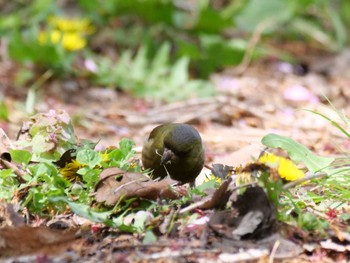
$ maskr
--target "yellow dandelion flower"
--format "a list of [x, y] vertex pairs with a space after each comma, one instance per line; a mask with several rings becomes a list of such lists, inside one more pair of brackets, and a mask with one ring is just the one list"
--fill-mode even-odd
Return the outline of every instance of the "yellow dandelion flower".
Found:
[[48, 23], [58, 30], [64, 32], [74, 32], [87, 35], [91, 34], [95, 32], [95, 28], [91, 25], [90, 21], [86, 18], [69, 18], [54, 16], [52, 16], [48, 18]]
[[255, 177], [254, 176], [253, 177], [251, 172], [239, 172], [241, 173], [237, 173], [236, 178], [236, 185], [242, 185], [252, 183], [255, 181]]
[[62, 36], [62, 33], [60, 31], [56, 30], [53, 30], [49, 33], [45, 31], [40, 32], [38, 38], [39, 43], [42, 44], [53, 43], [53, 44], [57, 43], [61, 40]]
[[63, 177], [69, 181], [78, 181], [80, 180], [80, 176], [77, 173], [77, 171], [83, 167], [85, 166], [76, 160], [74, 159], [73, 158], [72, 162], [66, 164], [65, 167], [59, 169], [59, 171]]
[[100, 152], [99, 151], [99, 155], [102, 159], [102, 162], [108, 162], [110, 159], [107, 151], [103, 152], [104, 153]]
[[75, 51], [84, 48], [86, 45], [86, 39], [85, 39], [78, 34], [76, 33], [64, 33], [63, 36], [62, 41], [62, 45], [66, 50], [71, 51]]
[[221, 178], [214, 176], [216, 175], [210, 174], [210, 176], [206, 176], [205, 180], [204, 181], [206, 182], [214, 180], [217, 182], [215, 183], [221, 184], [222, 180]]
[[38, 40], [40, 44], [45, 44], [50, 43], [54, 44], [61, 43], [64, 49], [68, 50], [69, 51], [75, 51], [84, 48], [86, 45], [86, 41], [83, 37], [76, 33], [65, 33], [58, 30], [52, 30], [51, 32], [47, 32], [43, 31], [39, 33]]
[[282, 178], [288, 181], [294, 181], [304, 177], [305, 176], [304, 172], [299, 169], [292, 161], [286, 158], [274, 155], [275, 154], [265, 153], [259, 158], [259, 162], [263, 163], [267, 165], [272, 168], [276, 168], [277, 169], [280, 176]]

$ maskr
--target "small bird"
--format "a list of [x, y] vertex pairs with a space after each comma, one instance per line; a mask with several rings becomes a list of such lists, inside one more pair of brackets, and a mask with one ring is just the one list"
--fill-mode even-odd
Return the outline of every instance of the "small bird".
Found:
[[152, 130], [147, 141], [144, 144], [142, 152], [142, 160], [144, 168], [152, 170], [152, 174], [153, 178], [163, 178], [169, 175], [174, 180], [178, 181], [182, 184], [189, 183], [193, 186], [196, 178], [199, 174], [204, 166], [205, 152], [200, 135], [197, 130], [190, 125], [177, 123], [169, 123], [158, 126]]

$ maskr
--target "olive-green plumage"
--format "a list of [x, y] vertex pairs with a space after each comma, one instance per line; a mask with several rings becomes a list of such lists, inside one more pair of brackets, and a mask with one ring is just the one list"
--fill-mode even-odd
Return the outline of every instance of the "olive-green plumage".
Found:
[[201, 138], [197, 130], [187, 124], [170, 123], [161, 125], [153, 129], [143, 147], [142, 154], [142, 160], [144, 168], [152, 170], [152, 174], [154, 178], [164, 178], [169, 174], [171, 178], [180, 182], [181, 183], [191, 183], [193, 184], [196, 178], [201, 171], [204, 165], [205, 154]]

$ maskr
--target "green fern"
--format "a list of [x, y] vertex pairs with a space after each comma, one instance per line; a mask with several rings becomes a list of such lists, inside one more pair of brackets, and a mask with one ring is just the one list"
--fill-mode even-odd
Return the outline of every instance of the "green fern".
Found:
[[204, 97], [214, 95], [214, 89], [213, 84], [208, 81], [199, 79], [191, 79], [188, 72], [189, 64], [189, 58], [185, 57], [179, 58], [172, 66], [169, 62], [170, 52], [170, 44], [165, 42], [161, 47], [153, 59], [149, 60], [147, 55], [148, 53], [147, 47], [142, 46], [133, 58], [131, 50], [125, 51], [116, 63], [107, 58], [99, 59], [98, 68], [96, 75], [96, 80], [98, 84], [130, 91], [134, 95], [138, 97], [142, 97], [166, 101], [174, 101], [181, 100], [193, 97]]

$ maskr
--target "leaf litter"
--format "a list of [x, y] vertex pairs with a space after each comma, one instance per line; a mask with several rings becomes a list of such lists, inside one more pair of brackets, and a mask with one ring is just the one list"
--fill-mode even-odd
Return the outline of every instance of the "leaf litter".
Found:
[[[184, 194], [178, 196], [181, 203], [169, 205], [169, 201], [155, 198], [155, 205], [162, 208], [159, 214], [152, 218], [145, 215], [139, 216], [147, 218], [145, 228], [149, 227], [151, 232], [133, 232], [133, 236], [125, 233], [135, 231], [124, 224], [125, 216], [115, 207], [123, 195], [124, 207], [144, 207], [144, 196], [133, 193], [125, 199], [125, 194], [141, 188], [150, 186], [145, 195], [156, 192], [151, 199], [172, 184], [156, 186], [137, 171], [125, 171], [130, 168], [124, 167], [122, 176], [123, 184], [118, 184], [118, 171], [114, 171], [105, 179], [101, 179], [101, 172], [114, 167], [91, 167], [91, 171], [79, 171], [98, 175], [92, 185], [100, 187], [93, 188], [102, 195], [100, 204], [94, 202], [84, 207], [78, 203], [68, 209], [70, 203], [65, 199], [56, 199], [71, 221], [74, 216], [71, 212], [80, 212], [80, 219], [69, 225], [79, 226], [84, 245], [72, 250], [79, 255], [80, 260], [93, 257], [113, 260], [128, 261], [163, 259], [174, 259], [184, 258], [195, 261], [201, 258], [217, 258], [224, 260], [275, 258], [294, 257], [305, 251], [324, 260], [328, 255], [321, 251], [346, 251], [348, 239], [344, 238], [346, 226], [342, 226], [343, 221], [338, 218], [331, 223], [333, 232], [327, 233], [330, 240], [321, 235], [316, 238], [298, 229], [282, 226], [278, 233], [266, 231], [267, 237], [247, 239], [247, 235], [254, 235], [254, 229], [260, 229], [259, 225], [264, 225], [268, 229], [279, 228], [279, 222], [273, 221], [271, 213], [252, 208], [248, 213], [239, 212], [240, 203], [250, 205], [254, 203], [242, 197], [241, 189], [232, 192], [240, 192], [234, 206], [221, 210], [223, 205], [232, 201], [226, 201], [229, 190], [225, 178], [216, 191], [191, 192], [190, 188], [187, 192], [195, 200], [206, 198], [210, 200], [209, 204], [197, 207], [181, 213], [190, 204], [185, 200], [188, 195]], [[249, 161], [257, 159], [264, 146], [257, 145], [268, 130], [296, 139], [316, 152], [327, 153], [340, 152], [347, 147], [343, 139], [336, 130], [327, 128], [327, 124], [302, 111], [289, 113], [297, 107], [309, 107], [310, 100], [279, 100], [277, 91], [290, 90], [305, 79], [301, 77], [285, 76], [281, 82], [276, 82], [271, 75], [266, 77], [258, 72], [248, 72], [243, 76], [235, 78], [235, 90], [227, 90], [213, 102], [198, 102], [196, 114], [185, 116], [184, 121], [197, 123], [205, 141], [215, 157], [215, 162], [219, 163], [226, 157], [224, 164], [232, 165], [236, 158], [233, 154], [252, 142], [258, 149], [255, 154], [249, 150], [245, 153], [240, 152], [240, 165], [245, 166]], [[97, 116], [92, 114], [88, 121], [93, 125], [88, 130], [82, 125], [76, 126], [78, 133], [95, 137], [100, 135], [101, 126], [107, 137], [110, 133], [112, 144], [103, 138], [104, 145], [112, 145], [126, 134], [122, 127], [128, 126], [129, 137], [134, 137], [138, 146], [149, 128], [140, 129], [134, 116], [150, 126], [159, 121], [155, 116], [162, 111], [161, 121], [177, 121], [176, 108], [196, 108], [196, 99], [189, 104], [173, 103], [174, 107], [167, 111], [160, 107], [154, 109], [151, 115], [117, 109], [120, 105], [112, 105], [104, 111], [99, 108]], [[206, 222], [217, 214], [221, 214], [229, 222], [222, 224], [223, 228], [236, 224], [236, 228], [229, 230], [227, 236], [211, 230]], [[24, 210], [19, 210], [28, 225], [44, 224], [49, 219]], [[263, 83], [265, 92], [272, 96], [256, 96], [257, 83]], [[152, 232], [156, 242], [142, 244], [141, 239]], [[318, 104], [313, 104], [310, 108], [323, 114], [330, 113]], [[105, 202], [114, 208], [111, 213], [104, 213], [100, 206]], [[58, 136], [50, 136], [51, 144], [41, 144], [54, 152], [53, 144]], [[338, 148], [325, 148], [325, 144], [331, 137]], [[16, 167], [21, 171], [27, 172], [28, 166], [16, 163]], [[47, 158], [37, 147], [35, 158]], [[107, 228], [104, 222], [112, 222], [120, 228]], [[69, 147], [63, 147], [56, 156], [55, 162]], [[109, 122], [117, 121], [119, 127], [110, 128]], [[315, 94], [307, 81], [302, 85]], [[272, 203], [269, 199], [266, 211], [271, 211]], [[128, 218], [130, 224], [135, 222], [136, 216]], [[167, 219], [163, 231], [158, 227]], [[245, 188], [248, 192], [258, 186], [253, 186]], [[332, 90], [331, 96], [336, 96], [335, 92], [339, 87]], [[40, 197], [39, 193], [32, 192], [33, 196]], [[124, 191], [127, 185], [132, 186], [128, 191]], [[94, 222], [96, 216], [103, 221]], [[135, 200], [128, 204], [128, 198]], [[60, 107], [58, 99], [55, 106]], [[237, 216], [228, 216], [224, 212]], [[89, 220], [81, 220], [86, 216]], [[98, 125], [93, 124], [96, 119]], [[237, 249], [244, 248], [244, 252]], [[300, 250], [301, 244], [304, 249]]]

